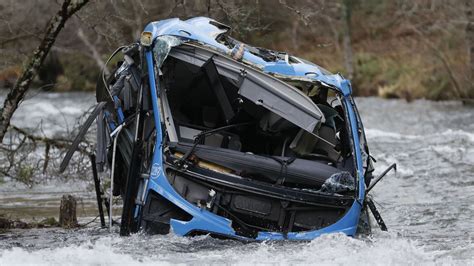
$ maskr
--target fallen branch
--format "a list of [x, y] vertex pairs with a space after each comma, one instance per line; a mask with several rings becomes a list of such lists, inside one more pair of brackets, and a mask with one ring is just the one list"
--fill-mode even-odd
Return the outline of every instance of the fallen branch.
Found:
[[[10, 139], [8, 143], [0, 144], [0, 152], [2, 159], [0, 162], [0, 174], [4, 176], [14, 176], [17, 180], [31, 186], [34, 182], [32, 177], [40, 173], [48, 177], [48, 169], [52, 167], [54, 174], [57, 174], [57, 163], [62, 159], [64, 152], [71, 147], [72, 143], [70, 140], [62, 138], [51, 138], [41, 135], [36, 135], [24, 129], [11, 125], [9, 128], [9, 133]], [[82, 140], [83, 145], [76, 147], [79, 152], [78, 162], [80, 166], [77, 170], [78, 176], [84, 175], [83, 171], [87, 171], [87, 168], [82, 168], [84, 164], [88, 164], [90, 156], [93, 155], [92, 143]], [[30, 159], [32, 154], [41, 154], [45, 154], [39, 158]]]
[[49, 138], [42, 136], [37, 136], [30, 133], [25, 130], [13, 125], [10, 126], [11, 130], [15, 131], [21, 134], [33, 142], [41, 142], [47, 145], [55, 147], [61, 149], [66, 149], [70, 147], [71, 141], [70, 141], [66, 139], [55, 139]]

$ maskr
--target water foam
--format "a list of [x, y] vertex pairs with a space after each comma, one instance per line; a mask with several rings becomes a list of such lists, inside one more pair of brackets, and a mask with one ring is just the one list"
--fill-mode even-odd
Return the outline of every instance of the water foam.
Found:
[[104, 241], [100, 241], [93, 244], [91, 242], [75, 246], [62, 247], [51, 249], [45, 249], [30, 251], [20, 248], [13, 248], [0, 253], [0, 265], [115, 265], [133, 265], [139, 262], [127, 254], [121, 254], [116, 252], [111, 248], [111, 244]]
[[367, 128], [365, 130], [366, 136], [369, 140], [373, 138], [378, 138], [376, 139], [384, 138], [400, 140], [405, 140], [423, 139], [437, 137], [449, 138], [450, 139], [462, 138], [474, 143], [474, 133], [467, 132], [463, 130], [455, 129], [457, 130], [448, 129], [438, 133], [433, 133], [420, 135], [406, 134], [399, 133], [395, 132], [390, 132], [378, 129], [373, 129]]
[[[300, 243], [287, 243], [270, 242], [243, 244], [238, 242], [226, 247], [221, 240], [213, 239], [209, 237], [192, 239], [166, 236], [167, 240], [161, 237], [149, 239], [149, 243], [143, 243], [142, 237], [126, 239], [115, 237], [103, 237], [93, 243], [89, 241], [81, 244], [55, 248], [30, 251], [20, 248], [13, 248], [8, 250], [0, 251], [0, 265], [22, 264], [27, 265], [118, 265], [147, 265], [158, 264], [162, 265], [199, 263], [212, 264], [234, 264], [238, 265], [267, 264], [307, 264], [330, 265], [398, 265], [451, 264], [455, 262], [449, 257], [439, 258], [443, 254], [438, 251], [427, 251], [415, 242], [386, 233], [367, 239], [356, 239], [340, 234], [324, 235], [310, 242]], [[137, 256], [133, 249], [133, 241], [140, 241], [142, 249], [144, 244], [149, 247], [149, 256]], [[202, 246], [196, 249], [196, 245]]]

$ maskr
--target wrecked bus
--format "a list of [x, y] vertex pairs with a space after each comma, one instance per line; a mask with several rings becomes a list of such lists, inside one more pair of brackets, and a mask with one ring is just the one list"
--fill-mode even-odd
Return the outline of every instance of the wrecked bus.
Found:
[[[96, 163], [99, 170], [108, 167], [111, 173], [111, 193], [124, 199], [120, 227], [121, 236], [142, 230], [154, 234], [166, 234], [171, 231], [184, 236], [203, 234], [245, 240], [309, 240], [325, 233], [340, 232], [352, 236], [358, 233], [370, 231], [368, 209], [372, 210], [377, 222], [385, 229], [384, 223], [367, 193], [390, 168], [377, 178], [372, 178], [373, 167], [361, 120], [351, 94], [351, 84], [339, 74], [333, 74], [315, 64], [289, 54], [247, 45], [229, 36], [229, 27], [210, 18], [199, 17], [183, 21], [176, 18], [149, 23], [141, 35], [140, 41], [118, 49], [111, 57], [119, 54], [121, 58], [111, 76], [102, 75], [103, 82], [97, 89], [97, 106], [81, 132], [85, 132], [93, 119], [97, 119], [97, 140]], [[71, 157], [66, 156], [62, 171]]]

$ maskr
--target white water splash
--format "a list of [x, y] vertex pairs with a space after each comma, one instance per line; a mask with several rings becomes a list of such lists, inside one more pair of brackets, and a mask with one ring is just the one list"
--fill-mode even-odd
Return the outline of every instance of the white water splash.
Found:
[[[74, 245], [30, 251], [20, 248], [14, 248], [0, 252], [0, 265], [22, 264], [27, 265], [167, 265], [202, 263], [206, 264], [265, 265], [273, 264], [282, 265], [292, 264], [305, 265], [309, 264], [326, 265], [420, 265], [443, 264], [462, 264], [464, 261], [455, 261], [450, 256], [439, 258], [444, 253], [440, 251], [427, 251], [415, 242], [397, 237], [392, 234], [382, 234], [377, 237], [362, 240], [352, 238], [339, 234], [324, 235], [310, 242], [300, 243], [284, 243], [270, 242], [245, 244], [238, 242], [229, 243], [228, 241], [217, 240], [209, 237], [183, 238], [168, 235], [148, 239], [148, 247], [133, 247], [133, 242], [138, 239], [132, 236], [131, 243], [126, 244], [130, 239], [115, 237], [103, 237], [93, 243], [89, 241], [78, 245]], [[148, 251], [146, 256], [139, 256], [133, 253], [133, 248], [144, 248]], [[197, 250], [192, 250], [194, 246], [198, 246]], [[225, 243], [223, 247], [219, 247], [221, 243]]]

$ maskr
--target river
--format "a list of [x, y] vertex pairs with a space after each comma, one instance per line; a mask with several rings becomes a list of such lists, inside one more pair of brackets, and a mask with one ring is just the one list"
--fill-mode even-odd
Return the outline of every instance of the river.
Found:
[[[457, 102], [433, 102], [422, 100], [407, 103], [402, 100], [386, 100], [375, 98], [357, 98], [356, 101], [364, 123], [371, 153], [377, 159], [376, 170], [380, 172], [393, 162], [398, 163], [398, 174], [388, 174], [372, 191], [389, 231], [382, 232], [376, 228], [370, 237], [352, 238], [340, 234], [326, 235], [309, 242], [279, 242], [243, 243], [230, 240], [220, 240], [205, 236], [186, 238], [173, 235], [153, 236], [138, 234], [128, 237], [118, 237], [118, 227], [111, 233], [94, 223], [82, 228], [72, 230], [54, 229], [16, 229], [0, 235], [0, 265], [21, 264], [93, 265], [126, 264], [265, 264], [294, 264], [413, 265], [452, 264], [474, 266], [474, 109]], [[0, 185], [0, 214], [29, 219], [56, 215], [61, 194], [70, 193], [80, 197], [79, 217], [82, 222], [88, 221], [96, 215], [94, 207], [94, 194], [89, 189], [92, 181], [57, 181], [53, 178], [47, 182], [30, 188], [9, 180]], [[74, 119], [90, 106], [94, 99], [92, 95], [83, 93], [71, 94], [48, 93], [37, 95], [25, 101], [14, 118], [13, 124], [20, 126], [29, 126], [42, 119], [46, 134], [55, 134], [73, 123]]]

